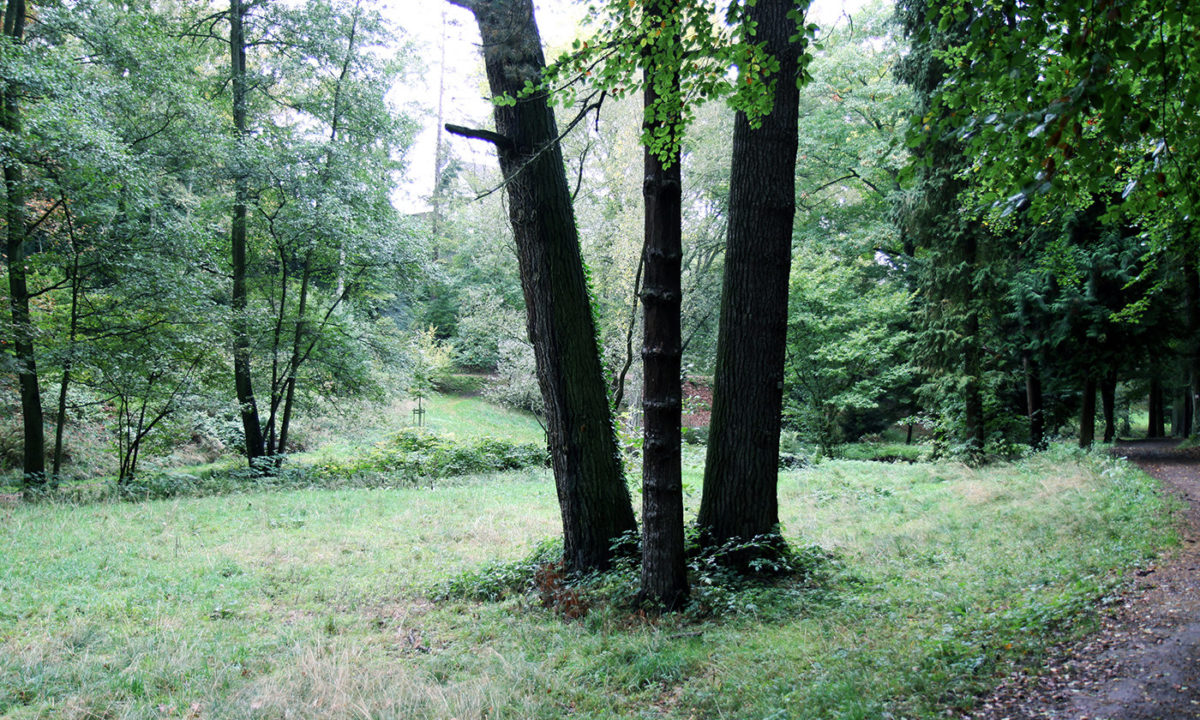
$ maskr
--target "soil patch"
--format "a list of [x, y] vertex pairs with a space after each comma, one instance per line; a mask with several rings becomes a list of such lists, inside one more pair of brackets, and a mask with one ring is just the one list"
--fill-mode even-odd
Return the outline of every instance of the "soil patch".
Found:
[[1138, 571], [1138, 580], [1116, 605], [1115, 611], [1104, 618], [1100, 629], [1088, 637], [1058, 649], [1035, 675], [1020, 673], [1008, 678], [967, 717], [983, 720], [1200, 720], [1200, 448], [1177, 449], [1177, 441], [1122, 442], [1114, 449], [1160, 481], [1186, 503], [1186, 520], [1180, 548], [1154, 565]]

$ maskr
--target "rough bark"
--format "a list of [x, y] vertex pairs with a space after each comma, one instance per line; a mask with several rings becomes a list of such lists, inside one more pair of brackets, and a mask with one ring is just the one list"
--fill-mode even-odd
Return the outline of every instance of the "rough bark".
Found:
[[1030, 429], [1030, 446], [1037, 450], [1046, 448], [1045, 431], [1044, 404], [1040, 370], [1036, 362], [1032, 359], [1030, 351], [1025, 350], [1022, 357], [1026, 380], [1027, 415]]
[[1084, 448], [1090, 448], [1094, 444], [1095, 428], [1096, 402], [1097, 380], [1090, 376], [1085, 379], [1081, 402], [1079, 440], [1079, 447]]
[[[21, 165], [11, 157], [4, 164], [4, 180], [6, 196], [6, 251], [12, 323], [13, 355], [16, 362], [23, 426], [23, 486], [26, 492], [35, 491], [46, 483], [44, 423], [35, 353], [33, 343], [34, 334], [25, 266], [27, 231], [24, 179]], [[24, 0], [7, 0], [3, 31], [9, 42], [23, 43], [26, 18], [26, 5]], [[9, 86], [4, 89], [2, 127], [11, 137], [19, 136], [22, 123], [17, 89]]]
[[[643, 190], [645, 206], [644, 282], [641, 297], [644, 312], [643, 367], [643, 407], [644, 421], [643, 464], [643, 546], [641, 576], [641, 598], [672, 610], [680, 605], [688, 595], [685, 559], [681, 457], [681, 267], [682, 259], [681, 174], [678, 148], [666, 163], [647, 148], [644, 155], [645, 173]], [[653, 78], [655, 69], [646, 69], [644, 98], [647, 109], [658, 101]], [[670, 11], [660, 2], [661, 12]]]
[[[702, 499], [698, 521], [706, 543], [715, 546], [762, 536], [778, 537], [777, 485], [790, 266], [795, 205], [795, 162], [798, 140], [798, 91], [795, 80], [801, 47], [788, 39], [797, 31], [787, 14], [795, 5], [789, 0], [761, 0], [748, 11], [758, 28], [756, 37], [780, 63], [772, 109], [759, 128], [752, 128], [744, 112], [735, 117], [730, 187], [729, 219], [714, 384], [714, 396]], [[738, 564], [753, 558], [743, 554], [728, 559]]]
[[[243, 426], [246, 456], [252, 467], [264, 453], [264, 440], [252, 383], [247, 308], [246, 224], [247, 220], [248, 185], [244, 168], [239, 167], [234, 170], [234, 199], [230, 237], [231, 243], [232, 285], [231, 302], [233, 314], [234, 335], [233, 352], [235, 388]], [[234, 124], [239, 146], [245, 137], [247, 125], [246, 49], [243, 22], [246, 9], [241, 0], [230, 0], [230, 32], [232, 107]]]
[[[494, 106], [495, 133], [468, 133], [495, 143], [509, 199], [509, 208], [527, 313], [527, 330], [534, 349], [538, 379], [545, 406], [547, 432], [564, 531], [564, 566], [570, 573], [608, 568], [611, 562], [613, 541], [637, 529], [617, 445], [597, 345], [588, 289], [582, 265], [575, 220], [553, 113], [543, 97], [535, 96], [509, 106]], [[545, 65], [531, 0], [451, 0], [452, 4], [472, 10], [478, 23], [489, 84], [493, 95], [518, 94], [528, 80], [537, 80]]]

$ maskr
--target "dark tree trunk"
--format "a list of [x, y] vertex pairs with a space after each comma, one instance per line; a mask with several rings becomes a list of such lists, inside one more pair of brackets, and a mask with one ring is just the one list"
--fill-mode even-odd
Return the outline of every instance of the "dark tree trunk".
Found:
[[307, 316], [307, 304], [311, 274], [311, 256], [306, 254], [303, 267], [300, 294], [298, 299], [297, 318], [294, 326], [293, 345], [285, 382], [285, 389], [277, 452], [281, 456], [287, 453], [287, 444], [295, 398], [295, 391], [299, 367], [307, 353], [301, 351], [308, 324]]
[[1193, 416], [1195, 403], [1193, 397], [1190, 386], [1184, 386], [1179, 390], [1179, 395], [1177, 427], [1173, 428], [1177, 436], [1182, 437], [1189, 437], [1193, 432]]
[[[43, 414], [33, 341], [34, 334], [25, 266], [27, 230], [23, 171], [19, 163], [10, 158], [4, 164], [4, 180], [6, 196], [6, 249], [12, 322], [13, 350], [21, 401], [23, 429], [23, 486], [27, 494], [45, 485], [45, 446]], [[26, 17], [25, 0], [8, 0], [4, 20], [4, 36], [15, 45], [23, 42]], [[2, 128], [12, 136], [20, 135], [22, 123], [18, 101], [18, 90], [10, 85], [4, 90]]]
[[1188, 416], [1184, 424], [1184, 437], [1190, 437], [1200, 426], [1200, 418], [1196, 417], [1200, 409], [1200, 372], [1200, 272], [1198, 268], [1196, 254], [1189, 252], [1183, 258], [1185, 285], [1185, 317], [1188, 342], [1186, 358], [1189, 401], [1187, 404]]
[[1105, 376], [1100, 384], [1101, 401], [1105, 427], [1103, 439], [1104, 444], [1113, 442], [1116, 436], [1115, 406], [1116, 374], [1110, 371]]
[[1161, 438], [1165, 436], [1165, 406], [1161, 379], [1156, 376], [1151, 379], [1150, 384], [1148, 403], [1149, 416], [1147, 438]]
[[[545, 406], [548, 437], [564, 531], [564, 564], [569, 573], [603, 569], [611, 565], [613, 540], [637, 529], [616, 441], [598, 350], [588, 288], [583, 270], [574, 215], [553, 113], [542, 96], [522, 100], [512, 107], [494, 106], [496, 133], [450, 129], [490, 140], [496, 145], [509, 199], [509, 208], [526, 306], [528, 332], [535, 354], [537, 375]], [[531, 0], [450, 0], [474, 13], [481, 33], [483, 53], [491, 91], [495, 96], [517, 95], [528, 81], [537, 81], [545, 65]]]
[[1094, 377], [1085, 378], [1082, 398], [1080, 416], [1079, 444], [1080, 448], [1090, 448], [1094, 443], [1095, 430], [1096, 398], [1097, 382]]
[[[234, 170], [234, 201], [231, 226], [232, 304], [234, 331], [233, 355], [236, 396], [239, 403], [244, 434], [246, 455], [252, 467], [257, 465], [256, 460], [264, 455], [264, 440], [252, 383], [247, 305], [246, 225], [247, 219], [248, 185], [245, 167], [236, 166]], [[241, 0], [230, 0], [231, 87], [232, 91], [233, 118], [239, 146], [237, 164], [247, 161], [242, 144], [246, 134], [246, 51], [243, 23], [245, 8]]]
[[[688, 595], [685, 558], [681, 457], [681, 280], [682, 242], [680, 153], [674, 148], [666, 162], [646, 148], [644, 187], [645, 214], [644, 281], [641, 298], [644, 311], [643, 370], [644, 441], [643, 446], [643, 546], [641, 576], [641, 598], [674, 610]], [[648, 109], [657, 102], [653, 67], [645, 72], [645, 104]], [[670, 12], [665, 2], [659, 1], [657, 12]]]
[[[796, 23], [786, 15], [795, 7], [791, 0], [761, 0], [749, 10], [750, 20], [757, 23], [756, 41], [766, 42], [766, 50], [780, 61], [772, 111], [755, 130], [744, 113], [736, 115], [733, 139], [728, 230], [709, 442], [698, 522], [706, 543], [713, 546], [763, 536], [778, 538], [777, 481], [792, 235], [795, 211], [795, 163], [798, 140], [798, 90], [794, 81], [801, 47], [788, 39], [796, 33]], [[753, 553], [728, 558], [739, 565], [753, 559]]]
[[1036, 450], [1041, 450], [1045, 448], [1045, 425], [1043, 397], [1040, 369], [1031, 356], [1031, 351], [1024, 350], [1022, 357], [1026, 381], [1027, 414], [1030, 430], [1030, 446]]

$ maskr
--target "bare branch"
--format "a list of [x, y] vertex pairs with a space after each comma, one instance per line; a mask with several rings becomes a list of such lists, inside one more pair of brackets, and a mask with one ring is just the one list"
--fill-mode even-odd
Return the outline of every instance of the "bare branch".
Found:
[[445, 124], [445, 129], [452, 134], [469, 138], [484, 140], [493, 144], [502, 149], [510, 150], [514, 147], [511, 139], [505, 136], [490, 130], [470, 128], [452, 124]]

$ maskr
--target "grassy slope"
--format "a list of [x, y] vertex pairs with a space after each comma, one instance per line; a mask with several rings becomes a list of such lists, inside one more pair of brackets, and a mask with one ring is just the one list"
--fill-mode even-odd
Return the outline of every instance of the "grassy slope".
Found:
[[689, 625], [675, 618], [652, 624], [616, 610], [596, 611], [581, 621], [565, 622], [520, 598], [494, 604], [431, 604], [423, 595], [431, 584], [494, 558], [515, 559], [557, 530], [554, 490], [547, 474], [520, 474], [435, 489], [312, 491], [79, 507], [44, 505], [0, 509], [0, 718], [66, 717], [343, 718], [836, 718], [929, 717], [961, 699], [1017, 651], [1032, 652], [1108, 591], [1111, 570], [1139, 562], [1170, 539], [1166, 508], [1145, 476], [1103, 460], [1065, 456], [979, 470], [953, 465], [892, 465], [839, 461], [783, 476], [781, 502], [786, 534], [799, 544], [817, 543], [839, 554], [847, 569], [831, 593], [773, 604], [765, 597], [764, 614]]

